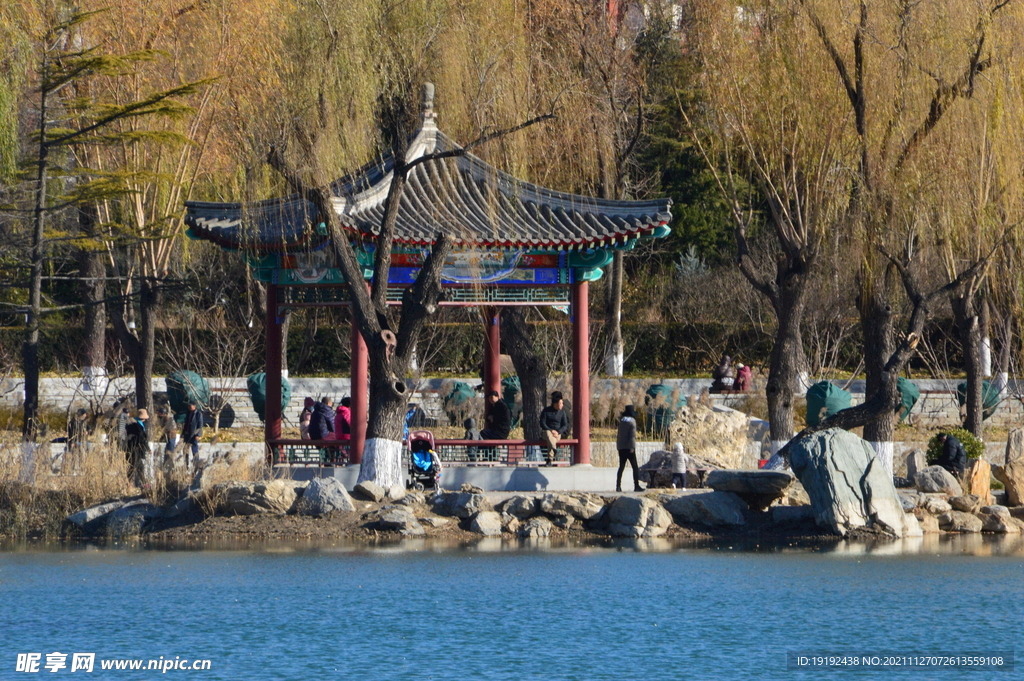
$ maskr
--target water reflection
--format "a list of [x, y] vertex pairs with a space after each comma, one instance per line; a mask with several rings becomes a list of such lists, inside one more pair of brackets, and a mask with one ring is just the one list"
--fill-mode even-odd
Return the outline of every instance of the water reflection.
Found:
[[266, 553], [357, 553], [394, 554], [424, 552], [442, 553], [455, 552], [488, 553], [526, 552], [585, 552], [596, 551], [668, 553], [680, 551], [728, 551], [758, 553], [816, 553], [843, 556], [868, 556], [959, 555], [983, 557], [1024, 556], [1024, 535], [961, 534], [929, 534], [921, 537], [898, 540], [793, 539], [752, 538], [748, 537], [697, 539], [671, 538], [624, 538], [602, 537], [574, 538], [561, 537], [524, 539], [500, 537], [487, 537], [469, 540], [437, 538], [412, 538], [397, 540], [318, 539], [270, 540], [231, 538], [180, 540], [73, 540], [54, 542], [0, 540], [0, 552], [13, 553], [35, 552], [154, 551], [246, 551]]

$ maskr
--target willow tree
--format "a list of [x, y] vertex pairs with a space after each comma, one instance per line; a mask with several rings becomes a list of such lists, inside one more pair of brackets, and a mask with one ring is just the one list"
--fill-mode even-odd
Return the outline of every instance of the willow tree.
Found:
[[[416, 165], [461, 155], [471, 149], [515, 171], [523, 164], [524, 155], [508, 134], [550, 116], [551, 99], [528, 78], [530, 54], [524, 35], [525, 19], [517, 2], [415, 0], [411, 2], [354, 2], [339, 8], [322, 2], [300, 2], [293, 17], [275, 79], [282, 86], [261, 118], [253, 144], [296, 192], [316, 207], [318, 219], [327, 227], [335, 263], [344, 275], [355, 322], [367, 344], [369, 364], [369, 419], [360, 480], [373, 480], [387, 487], [402, 481], [400, 454], [403, 420], [410, 393], [406, 380], [420, 332], [437, 307], [441, 292], [441, 270], [452, 245], [453, 235], [438, 232], [414, 284], [404, 291], [399, 312], [387, 305], [387, 285], [396, 218], [407, 176]], [[348, 234], [333, 208], [331, 181], [382, 154], [391, 155], [393, 168], [380, 226], [374, 237], [373, 286], [368, 290]], [[407, 157], [408, 144], [419, 123], [419, 114], [432, 106], [433, 88], [420, 92], [425, 81], [436, 82], [445, 117], [445, 128], [468, 142], [462, 147], [414, 158]]]
[[[738, 12], [733, 3], [709, 1], [694, 6], [694, 47], [701, 64], [700, 80], [706, 98], [700, 111], [685, 112], [693, 140], [702, 152], [731, 211], [736, 248], [736, 264], [751, 286], [770, 302], [777, 321], [766, 387], [772, 448], [776, 452], [792, 436], [795, 392], [806, 362], [802, 338], [802, 323], [813, 276], [821, 266], [826, 235], [837, 228], [849, 192], [851, 153], [848, 134], [853, 120], [843, 111], [843, 92], [830, 86], [833, 79], [815, 46], [806, 40], [797, 18], [769, 4]], [[752, 252], [751, 232], [762, 225], [771, 232], [770, 251], [761, 255]], [[759, 262], [775, 260], [770, 269], [761, 269]]]
[[[858, 253], [858, 303], [863, 340], [868, 398], [885, 391], [896, 400], [895, 381], [889, 362], [897, 348], [895, 325], [905, 287], [906, 266], [901, 270], [893, 260], [896, 255], [907, 265], [917, 250], [934, 246], [940, 251], [947, 284], [955, 284], [951, 293], [955, 319], [960, 327], [969, 377], [968, 408], [970, 428], [980, 433], [981, 396], [980, 361], [980, 297], [999, 219], [993, 219], [993, 201], [1005, 197], [1005, 190], [1018, 182], [1019, 170], [1001, 173], [997, 188], [993, 188], [993, 145], [1012, 157], [1020, 154], [1001, 109], [1006, 105], [1015, 110], [1018, 93], [1010, 82], [1020, 73], [1017, 45], [1021, 29], [1020, 4], [1009, 1], [975, 2], [971, 0], [894, 0], [868, 3], [863, 0], [795, 0], [785, 4], [808, 41], [819, 44], [818, 60], [830, 68], [829, 87], [843, 94], [857, 150], [847, 214]], [[864, 434], [891, 470], [894, 419], [890, 408], [866, 423]]]

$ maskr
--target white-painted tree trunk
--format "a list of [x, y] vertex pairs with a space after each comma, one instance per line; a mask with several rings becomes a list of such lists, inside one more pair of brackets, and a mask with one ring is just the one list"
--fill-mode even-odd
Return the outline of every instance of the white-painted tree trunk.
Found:
[[990, 337], [986, 336], [982, 338], [981, 353], [982, 373], [983, 377], [988, 378], [992, 376], [992, 349]]
[[361, 468], [357, 482], [371, 481], [379, 485], [386, 490], [396, 485], [405, 487], [405, 472], [402, 465], [402, 442], [380, 438], [372, 438], [365, 441]]
[[771, 455], [764, 467], [765, 470], [783, 470], [787, 467], [784, 459], [778, 455], [779, 450], [786, 444], [786, 441], [774, 440], [770, 440], [770, 449]]
[[1005, 397], [1008, 389], [1009, 376], [1009, 372], [1000, 372], [997, 376], [995, 382], [995, 388], [998, 390], [1001, 397]]
[[109, 383], [105, 367], [97, 367], [87, 366], [83, 368], [83, 379], [80, 387], [83, 392], [104, 393]]
[[890, 441], [888, 442], [870, 442], [868, 443], [872, 448], [876, 456], [891, 477], [894, 473], [894, 443]]
[[609, 352], [606, 357], [605, 366], [605, 373], [610, 377], [622, 377], [624, 372], [624, 355], [622, 345], [615, 347], [613, 352]]
[[812, 386], [810, 374], [807, 370], [798, 371], [798, 375], [796, 389], [801, 395], [805, 393]]

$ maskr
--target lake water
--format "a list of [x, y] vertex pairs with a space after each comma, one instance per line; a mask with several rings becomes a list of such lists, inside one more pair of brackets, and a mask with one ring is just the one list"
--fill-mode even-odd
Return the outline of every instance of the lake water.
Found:
[[[855, 653], [859, 655], [982, 654], [1024, 650], [1024, 541], [1017, 537], [1001, 541], [975, 536], [891, 544], [835, 544], [804, 546], [700, 545], [645, 541], [580, 545], [529, 545], [486, 540], [466, 547], [424, 542], [372, 547], [362, 544], [272, 544], [225, 548], [55, 547], [7, 546], [0, 554], [0, 678], [223, 679], [567, 679], [585, 681], [600, 679], [959, 678], [1020, 678], [1019, 671], [903, 670], [895, 673], [851, 668], [829, 671], [787, 670], [787, 653]], [[161, 659], [210, 659], [209, 670], [102, 671], [101, 659]], [[42, 653], [38, 674], [16, 672], [18, 653]], [[74, 652], [95, 653], [94, 672], [70, 671]], [[67, 667], [52, 674], [45, 669], [47, 652], [68, 653]]]

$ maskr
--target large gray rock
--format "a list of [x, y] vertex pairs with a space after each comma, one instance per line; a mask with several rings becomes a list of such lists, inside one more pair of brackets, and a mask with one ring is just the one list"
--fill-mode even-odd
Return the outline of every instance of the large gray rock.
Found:
[[790, 474], [783, 471], [759, 470], [714, 470], [707, 475], [704, 486], [718, 491], [735, 493], [754, 510], [764, 510], [776, 500], [783, 497], [787, 488], [793, 483], [794, 479]]
[[1007, 507], [999, 505], [991, 505], [981, 507], [977, 515], [982, 521], [983, 524], [982, 531], [1003, 534], [1020, 534], [1020, 530], [1018, 526], [1014, 521]]
[[75, 525], [81, 528], [124, 506], [126, 502], [118, 500], [97, 505], [77, 512], [66, 517], [65, 522]]
[[394, 504], [403, 505], [409, 507], [422, 505], [426, 503], [425, 495], [421, 492], [408, 492], [407, 494], [398, 499], [394, 500]]
[[401, 507], [394, 507], [382, 511], [378, 517], [377, 524], [382, 530], [397, 531], [406, 536], [421, 536], [425, 534], [425, 530], [414, 515], [407, 508]]
[[267, 482], [231, 482], [215, 485], [213, 489], [215, 495], [222, 499], [218, 512], [226, 514], [249, 515], [265, 513], [288, 513], [293, 511], [295, 504], [306, 483], [289, 480], [272, 480]]
[[370, 480], [358, 483], [353, 489], [354, 493], [364, 499], [377, 503], [379, 503], [387, 497], [387, 491], [380, 485]]
[[662, 495], [659, 499], [665, 508], [679, 524], [698, 524], [710, 526], [732, 525], [736, 526], [745, 524], [744, 511], [748, 508], [746, 503], [732, 492], [708, 492], [680, 495]]
[[110, 513], [106, 520], [106, 534], [111, 537], [116, 538], [126, 537], [139, 535], [147, 523], [163, 515], [162, 509], [144, 500], [127, 504]]
[[500, 510], [504, 513], [508, 514], [522, 520], [528, 519], [537, 513], [537, 501], [535, 497], [522, 495], [517, 495], [508, 499], [500, 504]]
[[1006, 491], [1006, 503], [1011, 506], [1019, 506], [1024, 505], [1024, 459], [1020, 459], [1002, 466], [992, 466], [992, 475], [998, 480], [1003, 483]]
[[790, 465], [809, 495], [818, 525], [844, 537], [855, 528], [869, 528], [899, 537], [907, 536], [908, 528], [904, 510], [891, 476], [877, 458], [869, 445], [855, 435], [845, 430], [834, 428], [815, 433], [794, 443], [789, 454]]
[[916, 491], [908, 490], [899, 490], [898, 488], [897, 493], [900, 499], [903, 508], [905, 512], [909, 512], [918, 506], [921, 499], [920, 495]]
[[484, 511], [477, 514], [473, 519], [470, 529], [485, 536], [496, 536], [501, 534], [502, 530], [501, 516], [497, 512], [491, 511]]
[[491, 503], [483, 494], [463, 492], [448, 492], [435, 495], [434, 500], [434, 511], [440, 515], [446, 515], [458, 517], [462, 519], [468, 519], [483, 511], [493, 510]]
[[906, 456], [907, 479], [914, 480], [916, 475], [927, 467], [927, 461], [925, 453], [919, 449], [913, 449]]
[[1004, 463], [1006, 465], [1019, 461], [1024, 461], [1024, 429], [1018, 428], [1014, 428], [1008, 432]]
[[551, 494], [542, 495], [538, 501], [539, 511], [554, 516], [569, 516], [581, 520], [598, 520], [605, 511], [605, 506], [602, 498], [598, 495], [581, 493], [569, 494]]
[[937, 519], [940, 528], [948, 532], [975, 533], [981, 532], [983, 528], [983, 521], [974, 515], [958, 511], [951, 511], [941, 515]]
[[948, 503], [953, 510], [969, 513], [976, 513], [981, 506], [981, 499], [974, 495], [967, 494], [947, 499]]
[[519, 536], [526, 538], [541, 538], [548, 537], [553, 529], [553, 525], [549, 519], [543, 516], [535, 516], [523, 522], [519, 528]]
[[915, 474], [914, 481], [918, 491], [925, 493], [944, 493], [952, 497], [961, 496], [963, 492], [962, 487], [953, 475], [940, 466], [929, 466]]
[[951, 505], [942, 496], [927, 495], [921, 505], [927, 512], [937, 516], [953, 510]]
[[607, 509], [603, 517], [607, 520], [609, 533], [615, 536], [640, 537], [655, 537], [664, 534], [672, 521], [672, 517], [661, 504], [643, 497], [619, 496]]
[[303, 515], [325, 515], [334, 511], [345, 512], [356, 512], [356, 507], [344, 486], [337, 478], [330, 477], [326, 478], [315, 478], [309, 482], [302, 496], [296, 504], [296, 513]]

